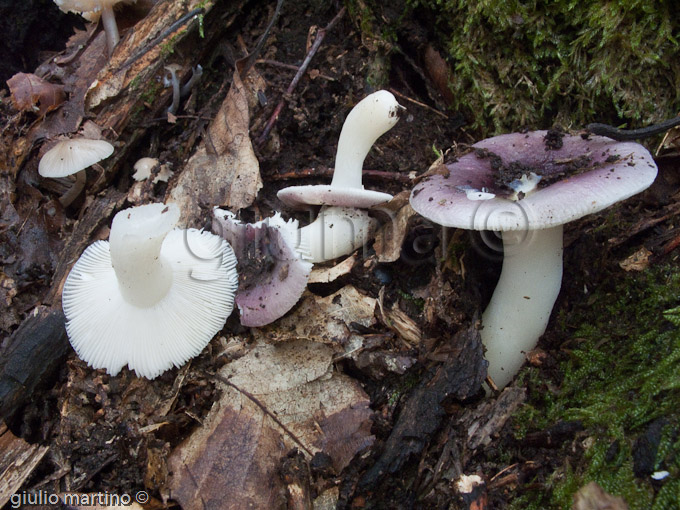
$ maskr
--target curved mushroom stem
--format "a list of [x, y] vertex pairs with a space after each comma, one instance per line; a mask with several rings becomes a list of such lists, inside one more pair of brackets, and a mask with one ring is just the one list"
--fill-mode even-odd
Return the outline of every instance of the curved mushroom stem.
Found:
[[365, 210], [343, 207], [323, 207], [315, 221], [299, 230], [299, 245], [297, 249], [308, 262], [317, 263], [327, 261], [349, 254], [366, 244], [377, 224], [376, 220], [370, 217]]
[[203, 73], [203, 69], [200, 64], [193, 68], [192, 69], [192, 75], [190, 79], [183, 85], [180, 91], [180, 97], [183, 98], [187, 96], [191, 91], [194, 86], [199, 82], [201, 78]]
[[109, 240], [111, 262], [115, 271], [121, 293], [126, 301], [134, 305], [145, 308], [153, 306], [166, 295], [172, 284], [172, 271], [160, 254], [161, 247], [166, 236], [175, 226], [179, 218], [179, 208], [174, 204], [151, 204], [125, 210], [115, 216], [111, 228]]
[[175, 69], [171, 67], [165, 67], [170, 71], [171, 75], [171, 81], [173, 89], [172, 104], [168, 107], [167, 112], [174, 115], [177, 111], [179, 106], [180, 98], [180, 87], [179, 80], [176, 73]]
[[59, 201], [64, 208], [68, 207], [80, 194], [84, 188], [87, 180], [85, 170], [81, 170], [74, 175], [75, 181], [71, 187], [59, 198]]
[[545, 331], [551, 312], [560, 290], [562, 273], [563, 230], [561, 225], [553, 228], [524, 232], [503, 232], [504, 255], [502, 272], [491, 300], [483, 314], [481, 336], [486, 349], [486, 358], [489, 363], [488, 374], [499, 389], [508, 384], [524, 362], [526, 353], [535, 348], [539, 338]]
[[362, 180], [362, 172], [363, 162], [372, 146], [379, 137], [393, 127], [398, 120], [401, 113], [406, 109], [399, 105], [393, 95], [389, 91], [382, 90], [369, 95], [357, 104], [349, 113], [344, 123], [339, 137], [336, 155], [334, 172], [331, 186], [348, 187], [363, 189]]
[[101, 18], [105, 32], [109, 57], [111, 56], [116, 46], [120, 39], [114, 12], [112, 6], [103, 6], [102, 11]]

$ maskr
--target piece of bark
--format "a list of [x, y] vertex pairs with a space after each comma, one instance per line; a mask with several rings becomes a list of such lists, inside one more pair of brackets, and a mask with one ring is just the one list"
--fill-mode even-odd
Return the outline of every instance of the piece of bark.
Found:
[[28, 478], [50, 448], [46, 446], [32, 445], [12, 434], [3, 423], [0, 423], [0, 507], [4, 507], [13, 495], [17, 494], [24, 481]]
[[295, 449], [287, 455], [282, 464], [280, 475], [286, 487], [287, 505], [288, 510], [312, 510], [312, 505], [310, 485], [311, 474], [308, 463], [303, 454], [300, 450]]
[[480, 446], [486, 445], [490, 443], [494, 435], [498, 433], [512, 414], [526, 399], [526, 388], [506, 387], [496, 400], [489, 400], [476, 408], [472, 414], [472, 421], [466, 428], [468, 431], [468, 436], [467, 449], [474, 450]]
[[475, 395], [479, 390], [486, 376], [486, 368], [479, 331], [472, 326], [459, 332], [451, 341], [452, 348], [445, 362], [435, 369], [432, 376], [424, 379], [418, 387], [409, 395], [378, 460], [365, 474], [359, 483], [361, 487], [368, 488], [377, 482], [382, 476], [395, 474], [414, 456], [420, 453], [427, 444], [431, 436], [440, 426], [446, 415], [444, 406], [445, 400], [454, 400], [463, 401]]
[[61, 310], [51, 310], [41, 306], [27, 317], [10, 338], [5, 352], [0, 353], [0, 357], [3, 361], [0, 367], [0, 418], [4, 419], [30, 399], [37, 388], [44, 386], [55, 376], [70, 350], [69, 344], [64, 326], [64, 316]]

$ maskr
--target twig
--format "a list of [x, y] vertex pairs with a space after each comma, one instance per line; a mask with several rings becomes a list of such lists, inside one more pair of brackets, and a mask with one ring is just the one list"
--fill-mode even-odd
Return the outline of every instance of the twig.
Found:
[[[327, 32], [333, 28], [345, 13], [346, 8], [344, 6], [327, 26], [319, 30], [313, 44], [290, 84], [286, 90], [284, 97], [292, 94], [297, 85], [304, 74], [312, 59], [318, 50]], [[285, 100], [283, 98], [277, 105], [261, 134], [256, 141], [256, 146], [261, 147], [267, 139], [285, 104]]]
[[610, 125], [599, 123], [594, 123], [586, 125], [586, 130], [591, 133], [597, 135], [606, 136], [618, 141], [625, 141], [645, 138], [663, 133], [676, 126], [680, 125], [680, 116], [669, 119], [657, 124], [641, 128], [628, 130], [620, 129]]
[[448, 116], [442, 112], [423, 103], [407, 96], [394, 89], [390, 88], [390, 90], [394, 95], [428, 110], [448, 120]]
[[279, 17], [281, 8], [283, 4], [284, 0], [278, 0], [275, 10], [269, 23], [265, 30], [259, 39], [254, 49], [246, 59], [242, 68], [238, 71], [245, 77], [249, 70], [255, 62], [257, 57], [261, 51], [264, 44], [275, 22]]
[[259, 401], [256, 397], [247, 391], [236, 386], [223, 376], [216, 374], [215, 378], [221, 382], [231, 387], [248, 398], [268, 416], [272, 419], [303, 449], [313, 458], [313, 454], [295, 434], [280, 421], [272, 412], [268, 410], [264, 404]]
[[174, 32], [183, 25], [195, 17], [204, 14], [205, 10], [202, 8], [197, 8], [189, 12], [172, 24], [158, 36], [144, 47], [141, 51], [138, 52], [130, 58], [112, 73], [116, 73], [129, 67], [141, 58], [163, 40]]

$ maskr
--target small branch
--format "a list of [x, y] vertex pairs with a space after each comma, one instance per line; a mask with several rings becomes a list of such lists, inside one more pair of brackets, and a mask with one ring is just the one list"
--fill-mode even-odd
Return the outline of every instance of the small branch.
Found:
[[[312, 59], [318, 50], [327, 32], [333, 28], [345, 13], [346, 8], [344, 6], [325, 28], [319, 30], [313, 44], [290, 84], [286, 90], [284, 97], [291, 94], [295, 89], [300, 80], [305, 73]], [[256, 146], [261, 147], [267, 139], [285, 104], [285, 100], [283, 98], [277, 105], [261, 134], [256, 141]]]
[[265, 405], [261, 402], [252, 394], [236, 386], [223, 376], [216, 374], [215, 376], [217, 380], [231, 387], [248, 398], [268, 416], [273, 420], [311, 457], [315, 456], [294, 433], [288, 428], [271, 412], [267, 409]]

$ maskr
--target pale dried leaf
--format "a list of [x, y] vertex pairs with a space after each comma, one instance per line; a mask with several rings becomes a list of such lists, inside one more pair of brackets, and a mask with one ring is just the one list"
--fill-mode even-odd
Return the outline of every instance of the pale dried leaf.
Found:
[[634, 271], [642, 271], [649, 266], [650, 258], [653, 253], [643, 246], [637, 251], [625, 259], [619, 262], [619, 266], [627, 272]]
[[350, 328], [351, 323], [357, 323], [367, 327], [375, 323], [374, 315], [376, 304], [376, 299], [361, 294], [353, 286], [345, 286], [334, 294], [321, 298], [308, 292], [304, 294], [294, 311], [271, 325], [253, 332], [256, 337], [265, 338], [269, 341], [286, 341], [297, 338], [311, 339], [317, 342], [339, 345], [344, 345], [349, 339], [351, 335]]
[[248, 94], [237, 71], [234, 71], [232, 85], [215, 118], [211, 124], [202, 143], [186, 164], [170, 193], [170, 201], [177, 203], [182, 211], [182, 217], [188, 220], [194, 219], [201, 206], [206, 207], [221, 206], [234, 211], [251, 205], [262, 185], [259, 169], [259, 163], [254, 153], [249, 134], [249, 111], [247, 98]]
[[334, 281], [340, 277], [350, 273], [357, 259], [355, 255], [352, 255], [336, 265], [329, 267], [315, 267], [312, 271], [308, 283], [329, 283]]
[[624, 500], [620, 497], [612, 496], [607, 493], [595, 482], [590, 482], [579, 490], [574, 496], [574, 502], [571, 510], [628, 510], [628, 506]]
[[400, 206], [395, 210], [384, 208], [380, 209], [387, 214], [390, 220], [384, 222], [375, 237], [374, 248], [379, 262], [384, 263], [393, 262], [399, 259], [404, 240], [408, 231], [409, 220], [416, 214], [408, 202], [408, 193], [399, 193], [388, 205], [394, 204]]
[[249, 353], [224, 367], [220, 374], [232, 384], [224, 386], [222, 396], [206, 418], [202, 427], [175, 449], [169, 460], [169, 468], [174, 473], [170, 483], [171, 495], [186, 510], [209, 508], [279, 508], [285, 500], [285, 486], [277, 474], [280, 460], [291, 448], [300, 448], [310, 455], [322, 450], [330, 455], [336, 470], [343, 469], [355, 454], [372, 443], [369, 400], [357, 382], [344, 375], [332, 372], [332, 348], [306, 341], [295, 341], [273, 346], [260, 341]]
[[33, 74], [21, 73], [17, 73], [7, 81], [11, 94], [11, 98], [13, 105], [17, 110], [34, 112], [41, 116], [55, 109], [63, 103], [65, 99], [65, 95], [63, 86], [50, 83]]

